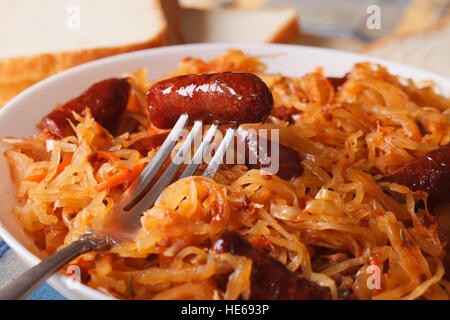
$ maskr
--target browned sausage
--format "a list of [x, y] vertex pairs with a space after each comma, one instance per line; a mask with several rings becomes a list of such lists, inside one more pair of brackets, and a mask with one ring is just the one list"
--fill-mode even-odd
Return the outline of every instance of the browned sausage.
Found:
[[108, 130], [112, 130], [115, 124], [125, 109], [129, 98], [131, 87], [126, 79], [120, 79], [112, 78], [95, 83], [79, 96], [65, 103], [62, 107], [55, 110], [42, 119], [41, 124], [42, 128], [46, 130], [55, 137], [60, 138], [75, 134], [68, 120], [76, 123], [72, 113], [74, 112], [81, 114], [86, 108], [90, 108], [93, 116], [97, 122]]
[[448, 201], [450, 193], [450, 143], [430, 152], [424, 156], [416, 158], [401, 169], [388, 176], [384, 177], [383, 180], [407, 186], [414, 191], [419, 190], [429, 193], [428, 201], [432, 205], [447, 199]]
[[129, 147], [131, 149], [137, 150], [142, 156], [146, 157], [151, 150], [162, 145], [165, 140], [169, 134], [171, 132], [166, 132], [162, 133], [147, 137], [138, 140]]
[[[301, 160], [297, 152], [288, 147], [277, 143], [278, 149], [278, 154], [272, 153], [272, 142], [256, 136], [255, 134], [245, 130], [238, 130], [236, 136], [237, 144], [244, 144], [245, 148], [245, 164], [251, 169], [270, 168], [272, 163], [272, 157], [278, 157], [278, 170], [272, 173], [285, 180], [288, 180], [293, 177], [302, 175], [303, 169], [301, 165]], [[250, 158], [256, 159], [256, 163], [250, 163]], [[263, 148], [260, 144], [260, 142], [267, 147]]]
[[257, 76], [249, 73], [225, 72], [224, 73], [184, 75], [161, 81], [152, 86], [147, 95], [150, 119], [154, 125], [159, 128], [168, 129], [173, 127], [180, 115], [187, 113], [192, 120], [201, 120], [206, 124], [216, 123], [227, 124], [255, 123], [264, 121], [271, 112], [273, 107], [273, 97], [270, 90], [264, 82]]
[[277, 299], [286, 300], [311, 300], [332, 299], [329, 290], [305, 279], [299, 277], [288, 269], [280, 262], [271, 257], [268, 253], [261, 249], [256, 248], [244, 238], [237, 233], [232, 231], [226, 231], [217, 238], [214, 245], [214, 250], [221, 253], [227, 252], [235, 255], [247, 257], [252, 260], [252, 268], [250, 278], [251, 283], [250, 294], [250, 299], [259, 300], [273, 300]]
[[67, 136], [74, 135], [74, 131], [70, 124], [68, 120], [75, 122], [75, 119], [73, 119], [73, 116], [69, 111], [61, 109], [58, 109], [53, 111], [41, 120], [41, 127], [49, 132], [53, 136], [57, 138], [62, 138]]
[[348, 79], [349, 74], [348, 73], [343, 77], [327, 77], [328, 80], [334, 88], [337, 91], [339, 87], [343, 85]]

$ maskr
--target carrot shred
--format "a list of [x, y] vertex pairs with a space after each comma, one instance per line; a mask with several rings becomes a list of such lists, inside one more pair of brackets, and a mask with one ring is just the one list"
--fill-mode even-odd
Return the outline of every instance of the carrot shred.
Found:
[[55, 176], [59, 175], [67, 166], [71, 164], [73, 157], [73, 153], [70, 153], [66, 155], [66, 156], [60, 164], [57, 169], [56, 172]]
[[[73, 156], [73, 153], [69, 153], [58, 166], [55, 174], [52, 178], [51, 180], [52, 180], [57, 176], [70, 164], [71, 164]], [[45, 178], [48, 174], [48, 172], [43, 172], [45, 173], [37, 174], [39, 175], [30, 176], [24, 179], [25, 181], [36, 182], [40, 182], [45, 179]]]
[[383, 210], [377, 209], [373, 211], [375, 212], [375, 213], [380, 216], [383, 216], [384, 214]]
[[121, 169], [118, 174], [115, 175], [109, 178], [105, 181], [101, 183], [99, 183], [96, 187], [98, 191], [102, 191], [110, 189], [127, 181], [136, 178], [142, 171], [145, 167], [146, 163], [141, 163], [130, 169], [132, 170], [126, 169]]
[[263, 236], [262, 235], [258, 236], [254, 236], [249, 238], [249, 241], [255, 246], [259, 248], [265, 248], [270, 246], [270, 242]]
[[49, 172], [45, 172], [43, 173], [38, 175], [30, 176], [24, 179], [24, 181], [37, 182], [41, 182], [44, 178], [45, 180], [45, 178], [48, 173]]
[[376, 265], [374, 266], [380, 267], [380, 265], [377, 258], [373, 257], [370, 258], [370, 264], [372, 265]]

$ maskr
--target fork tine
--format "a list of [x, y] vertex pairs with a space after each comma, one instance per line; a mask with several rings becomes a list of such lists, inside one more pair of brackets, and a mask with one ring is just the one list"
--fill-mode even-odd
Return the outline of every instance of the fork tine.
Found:
[[211, 179], [214, 177], [219, 167], [222, 162], [225, 155], [228, 149], [233, 141], [234, 136], [236, 132], [236, 129], [231, 128], [229, 129], [228, 129], [223, 140], [220, 145], [213, 158], [204, 172], [202, 176]]
[[202, 142], [196, 152], [194, 156], [189, 164], [183, 172], [179, 179], [181, 179], [194, 175], [195, 173], [202, 161], [204, 153], [209, 146], [212, 140], [213, 139], [218, 128], [218, 126], [213, 124], [208, 131], [205, 136]]
[[169, 135], [164, 142], [157, 153], [155, 155], [136, 180], [126, 191], [122, 196], [122, 201], [120, 202], [126, 204], [124, 209], [127, 210], [131, 207], [145, 195], [149, 185], [169, 156], [182, 133], [189, 119], [187, 114], [182, 114], [178, 120]]
[[[202, 133], [202, 122], [196, 121], [192, 129], [171, 163], [167, 169], [155, 183], [150, 190], [149, 186], [152, 180], [156, 175], [171, 152], [182, 133], [182, 129], [186, 126], [188, 119], [188, 115], [182, 115], [179, 119], [166, 140], [153, 158], [135, 182], [123, 193], [114, 206], [114, 211], [109, 221], [104, 226], [102, 231], [113, 234], [115, 238], [123, 240], [130, 240], [134, 239], [141, 224], [139, 219], [143, 212], [151, 207], [164, 189], [170, 184], [177, 172], [182, 162], [190, 150], [195, 138]], [[213, 178], [225, 155], [234, 138], [237, 129], [228, 129], [224, 138], [210, 163], [204, 173], [202, 177]], [[182, 177], [194, 174], [201, 160], [205, 150], [210, 144], [218, 128], [216, 125], [212, 125], [199, 147], [195, 153], [194, 158], [183, 173]]]
[[196, 121], [191, 131], [187, 137], [185, 141], [168, 167], [165, 171], [152, 187], [145, 195], [136, 205], [133, 209], [133, 212], [143, 212], [152, 206], [161, 193], [170, 183], [176, 174], [183, 160], [189, 152], [193, 143], [195, 138], [202, 132], [202, 121]]

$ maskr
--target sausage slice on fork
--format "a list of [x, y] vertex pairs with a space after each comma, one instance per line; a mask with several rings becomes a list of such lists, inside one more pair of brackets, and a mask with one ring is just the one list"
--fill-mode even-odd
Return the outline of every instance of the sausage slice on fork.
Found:
[[150, 120], [157, 127], [163, 129], [171, 129], [180, 116], [185, 113], [189, 115], [191, 120], [199, 120], [206, 124], [216, 123], [234, 125], [245, 123], [255, 123], [264, 121], [272, 111], [273, 105], [273, 97], [270, 90], [264, 82], [254, 74], [234, 72], [222, 72], [224, 73], [182, 75], [158, 82], [151, 87], [147, 95]]

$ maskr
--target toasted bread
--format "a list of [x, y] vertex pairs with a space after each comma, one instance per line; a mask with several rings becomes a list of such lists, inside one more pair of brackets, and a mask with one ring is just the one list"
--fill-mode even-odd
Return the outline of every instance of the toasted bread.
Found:
[[0, 18], [2, 22], [2, 32], [0, 32], [0, 83], [14, 83], [38, 81], [64, 69], [99, 58], [122, 53], [166, 44], [167, 25], [161, 5], [160, 0], [150, 0], [146, 1], [138, 0], [125, 1], [119, 0], [80, 0], [76, 2], [65, 0], [42, 0], [38, 2], [25, 0], [0, 1]]

